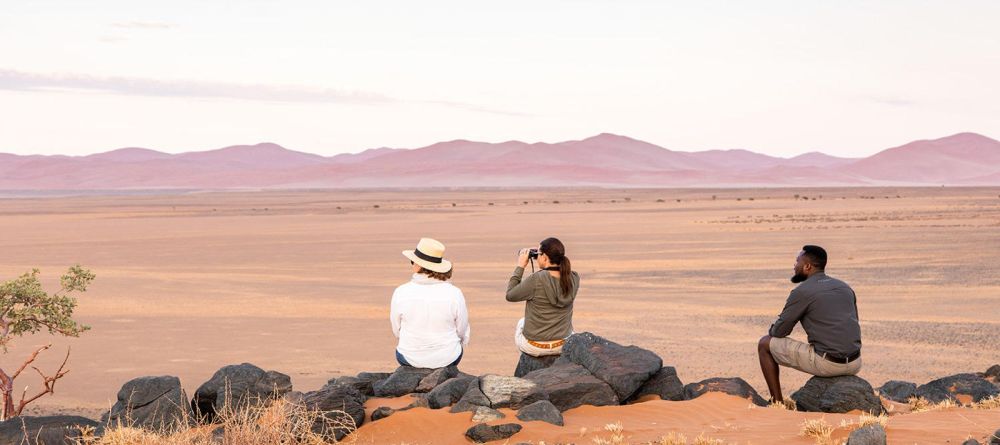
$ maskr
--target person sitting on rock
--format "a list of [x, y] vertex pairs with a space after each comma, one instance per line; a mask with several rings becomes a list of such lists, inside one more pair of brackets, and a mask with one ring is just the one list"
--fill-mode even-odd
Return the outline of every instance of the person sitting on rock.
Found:
[[442, 258], [446, 247], [436, 239], [422, 238], [415, 249], [401, 252], [411, 262], [413, 273], [410, 281], [396, 288], [392, 296], [390, 308], [390, 317], [393, 333], [399, 340], [395, 356], [400, 365], [422, 368], [438, 368], [458, 365], [469, 342], [471, 332], [465, 298], [460, 289], [446, 281], [452, 277], [452, 264]]
[[[791, 281], [800, 284], [791, 291], [783, 310], [765, 336], [760, 339], [758, 349], [760, 365], [773, 401], [783, 402], [779, 374], [779, 365], [793, 368], [815, 376], [827, 377], [855, 375], [861, 370], [861, 334], [855, 293], [849, 285], [842, 281], [826, 275], [827, 253], [821, 246], [805, 245], [797, 256]], [[808, 344], [787, 337], [799, 321], [807, 334]]]
[[[537, 249], [524, 248], [519, 251], [517, 266], [509, 280], [506, 296], [507, 301], [514, 302], [526, 301], [525, 316], [518, 321], [515, 331], [515, 344], [522, 352], [535, 357], [560, 354], [566, 338], [573, 333], [572, 321], [573, 305], [579, 286], [580, 279], [578, 274], [571, 270], [570, 260], [565, 254], [565, 247], [557, 238], [547, 238], [541, 242]], [[531, 258], [536, 256], [540, 270], [530, 275], [522, 281], [522, 275]]]

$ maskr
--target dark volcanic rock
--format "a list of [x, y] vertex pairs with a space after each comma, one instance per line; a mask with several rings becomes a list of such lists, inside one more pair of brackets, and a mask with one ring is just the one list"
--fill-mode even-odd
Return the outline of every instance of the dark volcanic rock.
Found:
[[386, 417], [388, 417], [397, 411], [391, 408], [383, 406], [376, 409], [372, 412], [371, 417], [371, 421], [376, 421]]
[[302, 400], [303, 405], [310, 410], [322, 412], [322, 415], [317, 418], [312, 427], [313, 432], [329, 437], [335, 437], [338, 441], [358, 427], [363, 424], [365, 417], [364, 404], [367, 398], [352, 385], [335, 383], [326, 385], [319, 390], [304, 393]]
[[458, 367], [450, 366], [449, 367], [439, 368], [434, 370], [420, 381], [413, 392], [424, 393], [431, 391], [440, 384], [459, 375]]
[[517, 413], [517, 419], [524, 421], [541, 421], [560, 426], [564, 425], [562, 414], [550, 401], [542, 400], [521, 408]]
[[915, 396], [917, 387], [915, 383], [894, 380], [884, 383], [878, 390], [880, 395], [890, 400], [897, 402], [906, 403], [910, 398]]
[[432, 409], [438, 409], [446, 407], [456, 403], [465, 395], [471, 385], [476, 385], [478, 388], [478, 377], [458, 377], [452, 378], [437, 386], [426, 395], [426, 399], [428, 403], [428, 407]]
[[505, 439], [509, 438], [521, 430], [522, 426], [518, 424], [505, 424], [492, 426], [481, 423], [474, 426], [468, 429], [464, 435], [475, 443], [483, 443]]
[[247, 363], [237, 365], [229, 365], [218, 370], [209, 381], [205, 382], [196, 390], [191, 405], [197, 415], [204, 416], [207, 421], [213, 420], [215, 415], [227, 407], [238, 408], [249, 404], [266, 403], [272, 400], [280, 398], [292, 389], [290, 377], [284, 374], [274, 371], [266, 371], [254, 365]]
[[82, 417], [76, 416], [61, 415], [57, 416], [24, 416], [14, 417], [5, 421], [0, 421], [0, 444], [9, 445], [74, 445], [78, 443], [76, 439], [82, 438], [80, 428], [92, 428], [96, 429], [101, 426], [98, 422]]
[[1000, 364], [991, 366], [984, 374], [984, 377], [993, 379], [995, 383], [1000, 383]]
[[506, 376], [486, 375], [479, 378], [479, 388], [489, 400], [491, 408], [507, 408], [518, 409], [540, 400], [546, 400], [548, 397], [545, 391], [535, 382], [521, 378]]
[[547, 368], [534, 371], [525, 376], [525, 379], [536, 383], [548, 394], [548, 398], [559, 410], [564, 411], [584, 404], [597, 406], [616, 405], [620, 402], [617, 395], [609, 385], [594, 376], [583, 367], [574, 363], [559, 363]]
[[117, 394], [117, 400], [109, 412], [103, 416], [102, 420], [106, 426], [118, 426], [139, 427], [155, 431], [162, 431], [175, 427], [185, 425], [193, 419], [191, 407], [177, 377], [171, 376], [148, 376], [134, 379], [125, 383]]
[[472, 412], [476, 410], [476, 408], [481, 406], [490, 407], [491, 405], [490, 399], [481, 391], [479, 384], [474, 384], [470, 383], [466, 392], [461, 398], [449, 411], [450, 413], [468, 412]]
[[886, 432], [882, 426], [877, 424], [874, 424], [854, 430], [849, 436], [847, 443], [847, 445], [886, 445], [887, 439]]
[[523, 377], [533, 371], [546, 368], [552, 365], [561, 355], [551, 355], [539, 357], [535, 357], [522, 352], [514, 373], [514, 377]]
[[1000, 445], [1000, 429], [999, 429], [995, 432], [994, 432], [989, 443], [991, 444], [989, 445]]
[[754, 388], [741, 378], [735, 377], [731, 378], [711, 378], [696, 383], [692, 383], [685, 386], [685, 399], [693, 399], [709, 392], [721, 392], [727, 394], [734, 395], [746, 399], [759, 406], [767, 406], [767, 401], [760, 396]]
[[399, 397], [407, 394], [414, 393], [423, 378], [435, 371], [432, 369], [420, 368], [416, 368], [408, 366], [400, 366], [387, 378], [373, 384], [373, 392], [376, 397]]
[[667, 366], [662, 368], [655, 374], [631, 397], [629, 401], [633, 401], [645, 396], [652, 395], [657, 395], [663, 400], [678, 401], [685, 400], [684, 385], [678, 377], [675, 368]]
[[981, 443], [975, 439], [969, 438], [971, 439], [969, 439], [962, 443], [962, 445], [981, 445]]
[[924, 398], [931, 402], [936, 403], [948, 400], [964, 403], [969, 401], [978, 402], [993, 396], [1000, 395], [1000, 388], [979, 375], [971, 373], [967, 373], [946, 377], [932, 381], [917, 388], [916, 395]]
[[478, 423], [489, 422], [502, 419], [506, 417], [506, 415], [499, 411], [488, 407], [479, 406], [473, 411], [472, 420], [473, 423]]
[[662, 368], [662, 360], [655, 353], [636, 346], [623, 346], [588, 332], [575, 334], [568, 338], [563, 348], [561, 357], [557, 362], [569, 361], [580, 365], [613, 388], [620, 400], [627, 400], [653, 375]]
[[804, 386], [791, 395], [799, 411], [834, 413], [846, 413], [853, 410], [858, 410], [877, 415], [885, 412], [880, 399], [875, 395], [874, 390], [868, 382], [856, 376], [840, 376], [836, 377], [811, 377]]

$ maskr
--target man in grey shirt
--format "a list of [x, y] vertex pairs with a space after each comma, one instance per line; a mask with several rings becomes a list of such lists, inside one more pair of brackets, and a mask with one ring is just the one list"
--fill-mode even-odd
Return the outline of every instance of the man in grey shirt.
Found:
[[[861, 335], [855, 293], [846, 283], [826, 275], [824, 271], [827, 261], [827, 253], [821, 246], [805, 245], [797, 256], [791, 281], [799, 284], [790, 294], [783, 310], [766, 335], [759, 340], [758, 351], [761, 368], [773, 402], [783, 402], [779, 374], [779, 365], [793, 368], [816, 376], [827, 377], [846, 375], [856, 375], [860, 370]], [[808, 344], [787, 337], [799, 321], [807, 334]]]

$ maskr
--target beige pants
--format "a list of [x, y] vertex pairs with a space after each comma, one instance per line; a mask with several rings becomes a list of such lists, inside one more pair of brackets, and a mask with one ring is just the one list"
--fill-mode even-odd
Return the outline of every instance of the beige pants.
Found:
[[560, 355], [562, 350], [562, 345], [551, 349], [539, 348], [528, 343], [528, 341], [523, 334], [525, 319], [521, 317], [516, 326], [514, 336], [515, 344], [519, 350], [529, 355], [536, 357], [551, 355]]
[[855, 375], [861, 370], [862, 362], [861, 357], [849, 363], [837, 363], [829, 361], [816, 353], [812, 345], [789, 338], [776, 338], [772, 337], [770, 341], [770, 351], [776, 362], [780, 365], [793, 368], [812, 375], [822, 377], [829, 377], [851, 375]]

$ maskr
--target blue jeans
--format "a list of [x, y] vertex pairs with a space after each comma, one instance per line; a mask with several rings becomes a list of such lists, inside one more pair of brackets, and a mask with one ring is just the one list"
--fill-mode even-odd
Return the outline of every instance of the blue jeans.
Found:
[[[412, 366], [407, 361], [403, 355], [396, 349], [395, 353], [397, 361], [401, 366]], [[464, 348], [463, 350], [455, 361], [447, 366], [457, 366], [461, 361], [464, 354]]]

